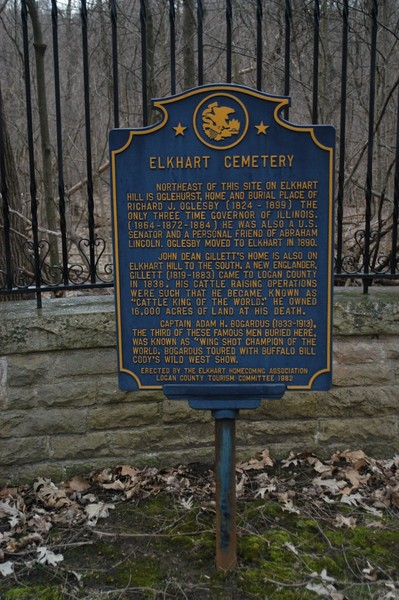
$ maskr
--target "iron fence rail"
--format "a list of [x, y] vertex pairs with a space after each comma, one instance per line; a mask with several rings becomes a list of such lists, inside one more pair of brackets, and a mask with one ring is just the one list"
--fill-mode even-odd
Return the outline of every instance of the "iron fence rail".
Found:
[[[0, 295], [34, 294], [39, 308], [43, 293], [113, 286], [111, 260], [103, 260], [110, 251], [110, 238], [96, 232], [95, 215], [96, 203], [93, 168], [93, 133], [96, 127], [90, 87], [93, 53], [89, 46], [90, 26], [98, 3], [75, 2], [74, 20], [80, 19], [81, 55], [74, 57], [81, 62], [82, 96], [84, 111], [84, 143], [85, 233], [75, 240], [79, 261], [71, 259], [65, 169], [71, 158], [65, 151], [63, 84], [65, 70], [60, 57], [60, 16], [64, 17], [65, 5], [51, 0], [51, 46], [53, 90], [48, 87], [46, 93], [54, 99], [54, 157], [58, 208], [58, 231], [43, 234], [40, 226], [37, 177], [40, 170], [36, 129], [40, 108], [35, 99], [36, 77], [31, 66], [34, 61], [34, 41], [32, 33], [33, 0], [21, 0], [20, 21], [25, 91], [24, 106], [26, 122], [24, 132], [28, 158], [29, 198], [29, 237], [21, 246], [21, 253], [17, 255], [11, 241], [13, 233], [11, 218], [13, 211], [7, 162], [7, 105], [2, 101], [0, 115], [1, 242]], [[384, 113], [376, 114], [378, 35], [384, 24], [379, 21], [379, 0], [364, 3], [364, 30], [369, 36], [364, 45], [368, 61], [368, 109], [367, 140], [360, 154], [360, 160], [364, 159], [364, 196], [360, 221], [352, 236], [352, 244], [346, 244], [344, 226], [348, 197], [347, 123], [350, 112], [348, 104], [349, 63], [351, 55], [351, 18], [356, 9], [346, 0], [328, 3], [340, 28], [339, 105], [335, 124], [338, 134], [336, 204], [335, 277], [337, 285], [349, 280], [361, 281], [365, 292], [375, 281], [387, 283], [399, 278], [398, 228], [399, 198], [399, 79], [392, 85], [384, 101], [383, 108], [396, 100], [394, 160], [391, 165], [393, 194], [389, 200], [390, 212], [386, 215], [386, 184], [377, 194], [373, 187], [373, 175], [376, 168], [376, 135]], [[133, 68], [131, 74], [124, 67], [124, 76], [139, 78], [141, 87], [141, 125], [147, 126], [151, 119], [149, 104], [151, 92], [156, 88], [151, 67], [154, 40], [152, 36], [154, 7], [167, 13], [169, 89], [164, 89], [163, 94], [174, 94], [182, 86], [181, 61], [178, 57], [177, 38], [184, 34], [180, 11], [189, 9], [195, 22], [195, 38], [196, 86], [210, 82], [206, 64], [206, 25], [204, 16], [211, 8], [217, 11], [224, 5], [224, 39], [212, 40], [219, 50], [218, 63], [225, 61], [224, 76], [227, 84], [235, 80], [234, 64], [241, 49], [235, 47], [236, 10], [243, 11], [242, 2], [230, 0], [188, 0], [182, 3], [171, 0], [139, 0], [132, 35], [140, 38], [139, 69]], [[293, 33], [299, 8], [308, 10], [308, 34], [313, 38], [312, 49], [301, 59], [311, 64], [310, 91], [311, 119], [314, 124], [320, 122], [321, 76], [326, 76], [320, 65], [324, 40], [322, 29], [322, 8], [320, 0], [301, 1], [277, 0], [274, 4], [259, 0], [244, 3], [246, 14], [253, 19], [253, 65], [246, 70], [255, 72], [253, 83], [259, 90], [290, 95], [294, 83]], [[109, 101], [112, 118], [108, 128], [121, 125], [121, 95], [120, 18], [126, 11], [126, 2], [111, 0], [102, 4], [107, 20], [111, 80]], [[280, 15], [283, 42], [280, 50], [281, 90], [268, 90], [268, 63], [264, 56], [273, 43], [264, 31], [271, 10]], [[51, 244], [57, 244], [60, 258], [57, 264], [48, 260]], [[398, 33], [392, 32], [392, 40], [396, 45]], [[285, 117], [290, 117], [287, 107]]]

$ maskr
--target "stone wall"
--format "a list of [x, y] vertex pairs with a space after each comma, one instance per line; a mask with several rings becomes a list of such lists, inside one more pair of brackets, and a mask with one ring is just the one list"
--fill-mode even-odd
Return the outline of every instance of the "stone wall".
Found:
[[[37, 310], [31, 301], [0, 304], [0, 483], [25, 481], [43, 475], [59, 480], [95, 468], [129, 463], [141, 466], [151, 464], [173, 465], [179, 462], [212, 461], [214, 440], [213, 420], [208, 412], [190, 410], [184, 402], [167, 401], [160, 392], [122, 392], [117, 388], [113, 297], [101, 296], [80, 298], [45, 300], [43, 309]], [[357, 289], [341, 288], [336, 291], [334, 303], [334, 388], [329, 392], [288, 392], [282, 400], [264, 403], [257, 411], [242, 411], [237, 426], [238, 455], [247, 456], [268, 447], [275, 457], [286, 456], [289, 451], [313, 450], [321, 456], [338, 449], [361, 448], [375, 456], [392, 456], [399, 448], [399, 289], [372, 289], [367, 297]]]

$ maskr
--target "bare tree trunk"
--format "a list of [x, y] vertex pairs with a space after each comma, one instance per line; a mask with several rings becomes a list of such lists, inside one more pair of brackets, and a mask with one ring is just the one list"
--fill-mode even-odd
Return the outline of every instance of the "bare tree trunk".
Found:
[[195, 29], [194, 6], [194, 0], [183, 0], [183, 27], [184, 45], [183, 50], [184, 72], [184, 89], [188, 89], [195, 86], [195, 72], [194, 49]]
[[[53, 192], [51, 156], [51, 148], [47, 105], [45, 67], [44, 60], [45, 54], [47, 47], [43, 40], [42, 31], [36, 0], [27, 0], [27, 4], [32, 24], [34, 42], [38, 101], [42, 163], [43, 177], [43, 184], [45, 208], [47, 220], [47, 229], [55, 231], [58, 229], [57, 212]], [[59, 265], [59, 255], [58, 251], [57, 238], [49, 233], [50, 253], [51, 266]]]
[[154, 123], [157, 119], [156, 113], [151, 110], [151, 99], [157, 97], [157, 83], [155, 79], [155, 55], [154, 32], [153, 8], [150, 2], [148, 2], [147, 7], [147, 58], [148, 80], [147, 86], [148, 106], [149, 124]]
[[[18, 283], [23, 284], [24, 279], [29, 280], [32, 275], [32, 267], [23, 252], [23, 245], [27, 240], [24, 223], [18, 216], [22, 209], [21, 204], [21, 198], [16, 164], [9, 136], [4, 114], [2, 96], [0, 87], [0, 124], [2, 160], [1, 165], [1, 186], [0, 190], [6, 197], [0, 196], [0, 268], [1, 274], [0, 287], [7, 287], [10, 282], [13, 288]], [[30, 297], [26, 295], [17, 295], [0, 295], [0, 301], [17, 300]], [[8, 222], [7, 227], [8, 233], [8, 248], [6, 242], [6, 218]], [[7, 208], [4, 204], [7, 198]], [[18, 272], [18, 282], [16, 280]]]

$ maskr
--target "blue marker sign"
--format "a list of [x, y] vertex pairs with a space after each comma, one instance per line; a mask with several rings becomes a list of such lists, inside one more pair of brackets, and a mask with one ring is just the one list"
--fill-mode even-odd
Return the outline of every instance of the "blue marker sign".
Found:
[[284, 384], [288, 390], [328, 389], [331, 385], [332, 354], [333, 200], [334, 129], [329, 126], [298, 126], [283, 120], [282, 111], [290, 99], [268, 95], [245, 87], [233, 85], [213, 85], [196, 88], [176, 96], [152, 102], [162, 115], [160, 121], [148, 128], [112, 130], [110, 143], [119, 377], [121, 389], [162, 389], [163, 385]]

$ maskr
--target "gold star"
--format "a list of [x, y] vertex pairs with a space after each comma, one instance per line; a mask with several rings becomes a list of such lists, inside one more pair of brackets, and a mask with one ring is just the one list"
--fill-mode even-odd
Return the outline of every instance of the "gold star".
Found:
[[266, 131], [269, 127], [262, 122], [264, 121], [261, 121], [259, 125], [255, 125], [255, 127], [258, 131], [257, 130], [258, 135], [261, 134], [262, 134], [266, 135]]
[[174, 129], [176, 133], [175, 134], [176, 136], [180, 135], [184, 136], [184, 132], [187, 128], [188, 127], [183, 127], [180, 122], [179, 122], [177, 126], [172, 128]]

